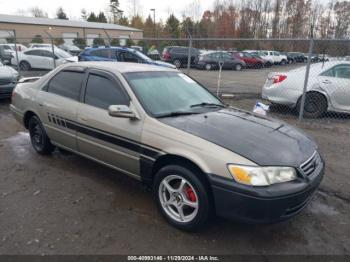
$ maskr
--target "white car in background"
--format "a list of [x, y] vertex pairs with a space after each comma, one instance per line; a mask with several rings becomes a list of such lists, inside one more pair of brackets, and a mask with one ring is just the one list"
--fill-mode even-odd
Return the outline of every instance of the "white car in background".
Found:
[[27, 48], [27, 47], [21, 44], [16, 43], [18, 44], [15, 45], [14, 43], [9, 43], [7, 44], [0, 44], [0, 45], [4, 47], [5, 50], [8, 50], [12, 52], [13, 53], [15, 53], [16, 47], [17, 45], [17, 51], [21, 52], [26, 50]]
[[267, 58], [271, 59], [274, 63], [275, 64], [279, 64], [283, 65], [288, 64], [288, 59], [286, 55], [282, 55], [280, 52], [267, 50], [261, 50], [260, 52], [264, 53]]
[[[54, 55], [51, 48], [36, 48], [32, 49], [29, 49], [23, 52], [19, 52], [18, 55], [20, 70], [27, 71], [33, 68], [38, 69], [48, 69], [50, 70], [55, 68], [54, 63], [57, 66], [70, 62], [76, 62], [79, 60], [76, 56], [74, 57], [68, 53], [58, 48], [55, 48]], [[15, 56], [10, 62], [14, 65], [18, 65], [17, 60]], [[54, 61], [55, 58], [55, 63]]]
[[[328, 111], [350, 113], [350, 62], [344, 61], [331, 62], [319, 63], [311, 65], [309, 79], [308, 83], [304, 109], [304, 117], [319, 117]], [[306, 66], [287, 72], [276, 72], [270, 73], [262, 90], [262, 98], [266, 99], [275, 104], [280, 104], [289, 106], [295, 108], [299, 111], [301, 106], [300, 105], [303, 92], [304, 82], [306, 70]]]
[[[52, 50], [52, 44], [44, 43], [33, 43], [31, 44], [30, 44], [28, 48], [30, 49], [35, 48], [51, 48]], [[58, 48], [55, 44], [54, 47], [54, 48]]]

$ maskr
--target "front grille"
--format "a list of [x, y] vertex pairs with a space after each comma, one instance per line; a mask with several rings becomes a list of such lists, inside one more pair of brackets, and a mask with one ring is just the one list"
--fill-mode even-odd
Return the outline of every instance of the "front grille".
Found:
[[15, 83], [15, 81], [10, 79], [0, 79], [0, 85], [9, 85], [7, 84]]
[[320, 159], [319, 155], [317, 151], [315, 151], [313, 155], [300, 166], [301, 170], [303, 171], [304, 175], [309, 176], [315, 171], [319, 163], [319, 159]]

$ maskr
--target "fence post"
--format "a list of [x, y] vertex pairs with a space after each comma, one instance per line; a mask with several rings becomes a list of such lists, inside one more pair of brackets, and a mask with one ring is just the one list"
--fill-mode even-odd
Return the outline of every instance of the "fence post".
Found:
[[110, 36], [106, 30], [107, 29], [103, 29], [108, 39], [109, 45], [110, 47], [111, 45], [112, 40]]
[[17, 44], [16, 30], [13, 30], [15, 45], [16, 60], [17, 62], [17, 70], [19, 74], [19, 76], [21, 75], [19, 61], [18, 55]]
[[51, 34], [46, 31], [45, 32], [49, 37], [51, 41], [52, 51], [53, 55], [52, 57], [53, 61], [54, 69], [56, 68], [56, 61], [55, 57], [54, 44], [54, 40]]
[[53, 57], [54, 70], [56, 67], [56, 63], [55, 54], [54, 45], [54, 41], [51, 35], [50, 36], [52, 49]]
[[304, 111], [305, 101], [307, 89], [309, 77], [310, 68], [311, 64], [311, 59], [313, 50], [314, 40], [312, 36], [310, 39], [309, 45], [308, 58], [308, 60], [306, 70], [304, 83], [303, 92], [300, 105], [299, 120], [300, 123], [303, 119], [303, 115]]
[[188, 54], [187, 69], [187, 75], [190, 75], [191, 58], [192, 44], [192, 38], [190, 34], [189, 35], [189, 45]]

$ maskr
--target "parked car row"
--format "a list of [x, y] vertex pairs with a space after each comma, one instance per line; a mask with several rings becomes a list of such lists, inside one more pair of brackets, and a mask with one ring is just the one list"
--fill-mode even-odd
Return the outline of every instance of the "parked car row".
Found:
[[[283, 65], [295, 63], [303, 63], [307, 62], [307, 56], [299, 52], [281, 52], [266, 50], [246, 50], [242, 51], [206, 50], [199, 50], [195, 48], [191, 48], [191, 53], [188, 47], [176, 46], [168, 46], [163, 49], [161, 60], [173, 64], [178, 68], [186, 66], [188, 62], [188, 55], [191, 54], [190, 62], [192, 67], [209, 70], [218, 69], [222, 63], [224, 69], [231, 69], [240, 70], [243, 68], [258, 68], [269, 67], [273, 65]], [[328, 61], [330, 59], [321, 59], [319, 55], [312, 58], [312, 62]]]

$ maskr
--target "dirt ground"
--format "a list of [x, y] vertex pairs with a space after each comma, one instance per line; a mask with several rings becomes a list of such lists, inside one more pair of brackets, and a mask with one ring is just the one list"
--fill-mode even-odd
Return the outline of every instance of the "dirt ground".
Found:
[[[268, 225], [245, 225], [217, 218], [203, 231], [196, 233], [185, 233], [173, 228], [166, 223], [155, 208], [150, 192], [136, 181], [76, 155], [57, 152], [47, 157], [37, 155], [31, 147], [28, 134], [13, 118], [8, 108], [10, 101], [0, 101], [0, 254], [217, 254], [350, 254], [350, 167], [349, 154], [350, 150], [349, 121], [328, 120], [333, 124], [327, 125], [315, 122], [311, 125], [307, 123], [299, 126], [315, 138], [327, 163], [326, 175], [312, 202], [301, 214], [286, 222]], [[246, 100], [232, 101], [237, 106], [251, 108], [255, 100]], [[297, 123], [294, 116], [287, 116], [283, 119], [293, 124]], [[280, 117], [280, 113], [271, 112], [271, 115]]]

